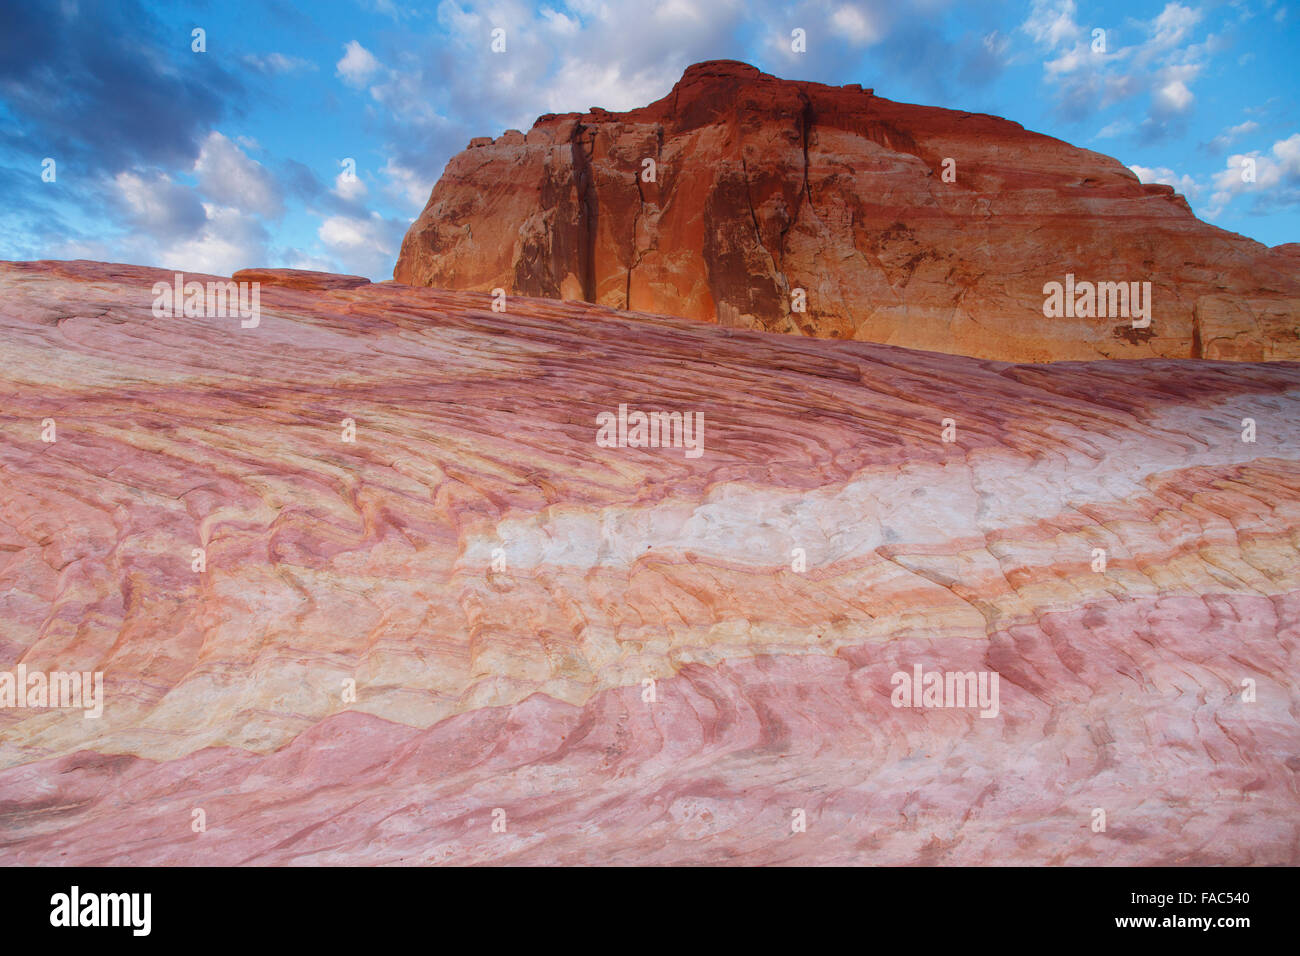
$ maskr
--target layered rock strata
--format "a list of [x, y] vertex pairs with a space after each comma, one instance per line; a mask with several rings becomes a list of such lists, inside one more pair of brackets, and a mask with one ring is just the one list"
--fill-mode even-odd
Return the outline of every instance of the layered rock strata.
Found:
[[[151, 287], [171, 272], [86, 262], [0, 264], [0, 672], [102, 672], [103, 716], [66, 709], [0, 707], [0, 863], [230, 863], [1300, 863], [1298, 628], [1300, 621], [1300, 365], [1157, 361], [1027, 365], [779, 335], [515, 296], [496, 314], [489, 295], [262, 273], [260, 322], [250, 329], [228, 316], [153, 316]], [[601, 446], [596, 418], [619, 409], [703, 414], [702, 450]], [[923, 673], [998, 675], [996, 715], [965, 707], [898, 707], [895, 675]]]
[[[865, 88], [780, 80], [740, 62], [712, 61], [691, 66], [666, 98], [623, 114], [602, 109], [540, 117], [530, 131], [478, 138], [449, 162], [426, 207], [405, 237], [393, 276], [407, 284], [578, 300], [738, 327], [873, 342], [1020, 362], [1152, 357], [1260, 360], [1300, 359], [1300, 262], [1288, 246], [1269, 247], [1202, 222], [1170, 186], [1142, 184], [1124, 164], [994, 116], [892, 102]], [[1054, 282], [1080, 291], [1054, 308], [1043, 289]]]

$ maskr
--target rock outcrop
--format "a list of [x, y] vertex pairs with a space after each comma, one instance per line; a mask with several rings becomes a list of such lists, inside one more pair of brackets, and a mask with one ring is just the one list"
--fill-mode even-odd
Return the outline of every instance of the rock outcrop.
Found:
[[325, 291], [335, 289], [346, 289], [368, 284], [370, 280], [364, 277], [348, 275], [342, 275], [309, 270], [277, 268], [251, 268], [236, 271], [231, 278], [237, 282], [257, 282], [261, 286], [272, 286], [309, 291]]
[[[0, 672], [101, 671], [104, 712], [0, 706], [0, 862], [40, 864], [281, 863], [1300, 863], [1300, 668], [1300, 365], [1149, 361], [1034, 366], [730, 329], [579, 304], [511, 297], [500, 315], [486, 294], [266, 274], [255, 328], [228, 317], [153, 316], [151, 287], [171, 272], [85, 262], [0, 264]], [[930, 672], [999, 674], [998, 713], [894, 706], [894, 675]], [[596, 417], [619, 408], [703, 414], [701, 455], [677, 447], [603, 447]]]
[[[542, 116], [530, 131], [476, 139], [450, 163], [403, 243], [393, 277], [406, 284], [579, 300], [745, 328], [868, 341], [1012, 361], [1153, 357], [1271, 360], [1300, 358], [1300, 259], [1203, 223], [1168, 185], [1144, 185], [1119, 161], [1030, 131], [998, 117], [890, 102], [867, 89], [780, 80], [739, 62], [717, 61], [691, 66], [667, 97], [640, 110]], [[1045, 284], [1078, 282], [1150, 283], [1150, 319], [1134, 318], [1109, 299], [1090, 314], [1045, 316]]]

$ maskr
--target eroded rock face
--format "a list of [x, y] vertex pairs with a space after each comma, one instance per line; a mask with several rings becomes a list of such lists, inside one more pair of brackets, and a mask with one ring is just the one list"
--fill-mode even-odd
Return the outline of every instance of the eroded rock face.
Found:
[[[170, 272], [85, 262], [0, 264], [0, 669], [102, 671], [107, 699], [97, 720], [71, 710], [0, 709], [0, 859], [7, 863], [1102, 863], [1296, 864], [1300, 837], [1300, 691], [1295, 663], [1300, 637], [1300, 365], [1151, 361], [1034, 366], [734, 330], [581, 304], [514, 298], [496, 315], [486, 294], [316, 280], [314, 290], [267, 284], [255, 329], [228, 317], [153, 317], [151, 287]], [[595, 417], [619, 407], [704, 414], [703, 449], [601, 447]], [[929, 671], [1000, 675], [999, 712], [894, 707], [894, 676]], [[192, 831], [193, 809], [205, 809], [207, 833]], [[493, 833], [493, 809], [506, 811], [508, 831]], [[804, 810], [807, 832], [792, 833], [793, 810]]]
[[[1283, 246], [1276, 250], [1201, 222], [1169, 186], [1141, 184], [1119, 161], [1033, 132], [997, 117], [892, 102], [863, 89], [778, 80], [740, 62], [716, 61], [690, 67], [668, 97], [639, 110], [542, 116], [529, 132], [477, 139], [451, 162], [403, 243], [393, 276], [401, 283], [580, 300], [752, 329], [871, 341], [1013, 361], [1165, 356], [1257, 360], [1300, 358], [1300, 261]], [[1069, 275], [1081, 282], [1151, 283], [1151, 325], [1135, 328], [1131, 315], [1044, 316], [1044, 285]], [[804, 290], [806, 312], [795, 311], [796, 288]], [[646, 181], [646, 160], [654, 160], [654, 181]], [[948, 158], [956, 181], [943, 181]]]

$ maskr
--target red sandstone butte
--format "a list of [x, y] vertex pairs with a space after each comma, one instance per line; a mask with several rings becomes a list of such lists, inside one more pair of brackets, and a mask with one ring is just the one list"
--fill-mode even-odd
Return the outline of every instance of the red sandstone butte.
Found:
[[[1037, 133], [995, 116], [891, 102], [865, 89], [780, 80], [740, 62], [715, 61], [690, 66], [668, 96], [641, 109], [542, 116], [526, 134], [512, 129], [496, 139], [479, 138], [449, 162], [425, 209], [406, 235], [393, 275], [400, 283], [578, 300], [753, 329], [877, 342], [1012, 361], [1152, 357], [1270, 360], [1300, 358], [1300, 258], [1201, 222], [1169, 185], [1143, 185], [1120, 161]], [[1043, 286], [1071, 274], [1088, 282], [1151, 282], [1153, 304], [1150, 328], [1135, 328], [1132, 318], [1045, 318]], [[794, 289], [805, 290], [806, 312], [791, 311]], [[955, 161], [955, 182], [943, 182], [943, 163]], [[654, 182], [641, 176], [647, 158], [655, 162]]]
[[[499, 315], [489, 294], [318, 280], [311, 289], [265, 284], [255, 329], [229, 317], [152, 316], [152, 284], [173, 274], [134, 266], [74, 262], [0, 264], [0, 671], [102, 671], [106, 700], [97, 720], [72, 710], [0, 708], [0, 864], [1189, 864], [1300, 864], [1300, 364], [1150, 360], [1020, 365], [864, 343], [784, 336], [516, 295]], [[704, 450], [600, 447], [596, 416], [619, 405], [705, 415]], [[893, 675], [915, 669], [1000, 675], [1000, 712], [894, 707]], [[192, 831], [194, 808], [205, 810], [207, 832]]]

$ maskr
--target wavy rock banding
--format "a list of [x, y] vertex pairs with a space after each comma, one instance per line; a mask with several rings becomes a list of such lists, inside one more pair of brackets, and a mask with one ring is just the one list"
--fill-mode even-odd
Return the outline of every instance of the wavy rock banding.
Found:
[[[169, 272], [86, 262], [0, 264], [0, 476], [0, 669], [103, 671], [107, 703], [97, 721], [70, 710], [0, 709], [0, 861], [7, 863], [1300, 863], [1297, 641], [1300, 634], [1300, 365], [1155, 361], [1026, 365], [724, 328], [586, 305], [511, 297], [500, 315], [488, 295], [260, 271], [262, 320], [152, 316], [150, 287]], [[703, 412], [706, 452], [597, 446], [596, 415], [619, 406]], [[1000, 713], [893, 707], [891, 676], [913, 669], [999, 674]]]

